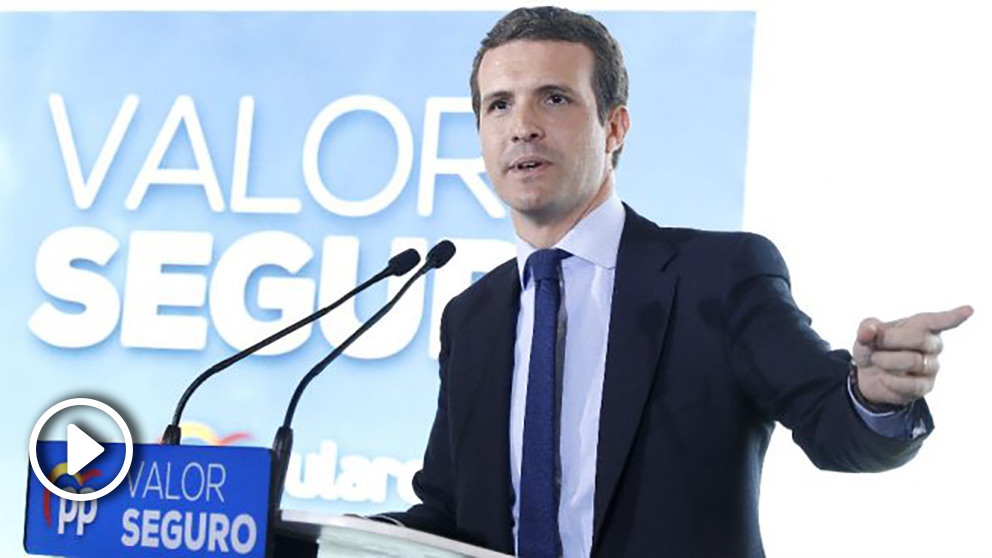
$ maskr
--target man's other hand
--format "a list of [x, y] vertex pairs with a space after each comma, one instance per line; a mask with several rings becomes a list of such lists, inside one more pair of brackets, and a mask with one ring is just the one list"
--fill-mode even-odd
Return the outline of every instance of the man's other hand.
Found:
[[857, 386], [860, 393], [868, 402], [880, 404], [905, 405], [928, 394], [933, 389], [939, 366], [938, 356], [944, 348], [940, 333], [963, 324], [973, 313], [972, 306], [962, 306], [949, 311], [917, 314], [910, 317], [890, 322], [883, 322], [875, 318], [868, 318], [861, 322], [853, 350], [853, 358], [858, 370]]

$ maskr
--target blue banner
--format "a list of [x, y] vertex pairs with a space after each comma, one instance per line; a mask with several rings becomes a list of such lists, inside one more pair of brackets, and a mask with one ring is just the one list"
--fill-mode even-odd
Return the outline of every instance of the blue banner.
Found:
[[[125, 481], [108, 495], [91, 501], [77, 502], [54, 495], [33, 475], [29, 473], [24, 537], [25, 549], [32, 554], [67, 555], [86, 557], [125, 556], [190, 556], [233, 555], [259, 557], [265, 556], [269, 484], [271, 463], [270, 452], [262, 448], [136, 445], [132, 464]], [[106, 444], [102, 454], [73, 476], [67, 472], [67, 445], [63, 442], [39, 442], [38, 461], [49, 480], [63, 490], [75, 493], [91, 492], [102, 488], [116, 476], [124, 460], [124, 444]]]

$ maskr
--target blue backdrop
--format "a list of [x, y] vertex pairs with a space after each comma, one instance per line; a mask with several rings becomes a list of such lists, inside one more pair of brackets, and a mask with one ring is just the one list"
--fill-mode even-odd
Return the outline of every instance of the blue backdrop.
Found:
[[[484, 174], [468, 98], [468, 75], [477, 44], [499, 13], [369, 13], [140, 13], [0, 14], [0, 252], [6, 297], [0, 323], [5, 355], [3, 440], [21, 440], [0, 456], [0, 475], [19, 485], [27, 467], [26, 440], [37, 417], [54, 402], [83, 395], [105, 400], [127, 417], [136, 441], [154, 442], [168, 421], [178, 397], [196, 373], [376, 272], [391, 254], [410, 245], [425, 249], [441, 238], [454, 238], [461, 249], [450, 266], [410, 292], [405, 303], [311, 385], [295, 415], [296, 449], [283, 506], [363, 513], [408, 506], [410, 476], [419, 465], [437, 399], [436, 327], [443, 304], [474, 278], [512, 255], [512, 229]], [[741, 224], [754, 17], [752, 13], [598, 13], [623, 46], [631, 81], [631, 127], [618, 172], [618, 191], [637, 211], [667, 225], [737, 230]], [[188, 442], [268, 446], [297, 381], [361, 319], [370, 315], [399, 283], [370, 291], [267, 356], [256, 356], [206, 383], [186, 411]], [[25, 503], [14, 496], [0, 504], [0, 555], [19, 552]]]

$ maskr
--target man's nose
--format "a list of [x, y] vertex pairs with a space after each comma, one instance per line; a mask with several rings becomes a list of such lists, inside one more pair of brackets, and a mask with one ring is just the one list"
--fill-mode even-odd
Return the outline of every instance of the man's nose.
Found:
[[530, 109], [521, 106], [516, 112], [512, 132], [512, 138], [514, 143], [523, 142], [531, 142], [540, 139], [543, 135], [543, 130]]

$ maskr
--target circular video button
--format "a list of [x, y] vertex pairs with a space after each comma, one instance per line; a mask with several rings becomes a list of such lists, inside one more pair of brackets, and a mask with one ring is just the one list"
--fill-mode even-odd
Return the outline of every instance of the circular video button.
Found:
[[[126, 476], [133, 458], [133, 440], [127, 425], [119, 413], [111, 407], [100, 401], [88, 398], [73, 398], [55, 404], [43, 413], [34, 426], [29, 441], [29, 458], [33, 472], [44, 487], [62, 498], [79, 502], [94, 500], [108, 494], [121, 484]], [[76, 493], [61, 489], [46, 475], [39, 463], [37, 447], [39, 435], [47, 422], [58, 412], [75, 406], [82, 406], [94, 408], [110, 416], [120, 429], [124, 438], [125, 453], [122, 467], [114, 479], [107, 485], [97, 491]], [[70, 475], [75, 475], [88, 464], [103, 454], [105, 448], [74, 424], [68, 424], [66, 436], [66, 453], [65, 472]]]

